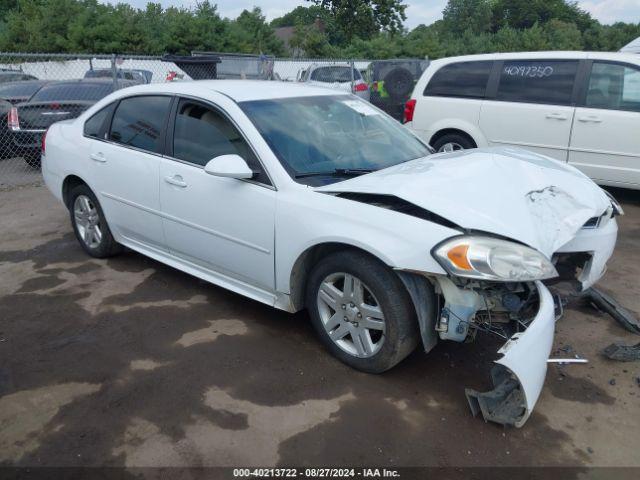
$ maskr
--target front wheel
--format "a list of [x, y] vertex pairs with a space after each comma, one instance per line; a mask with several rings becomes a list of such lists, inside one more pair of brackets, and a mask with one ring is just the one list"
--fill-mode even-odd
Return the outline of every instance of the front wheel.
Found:
[[477, 147], [471, 139], [464, 135], [454, 133], [450, 133], [442, 136], [435, 141], [432, 146], [438, 153], [445, 152], [450, 152], [475, 148]]
[[306, 302], [312, 322], [322, 341], [331, 353], [343, 362], [359, 370], [371, 373], [380, 373], [393, 367], [413, 351], [417, 345], [419, 336], [416, 315], [409, 294], [399, 278], [390, 268], [372, 257], [358, 251], [345, 251], [332, 254], [322, 260], [312, 271], [307, 285]]

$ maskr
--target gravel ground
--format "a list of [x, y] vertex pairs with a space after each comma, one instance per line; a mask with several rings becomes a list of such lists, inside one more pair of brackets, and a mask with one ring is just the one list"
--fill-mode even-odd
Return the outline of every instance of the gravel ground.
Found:
[[[28, 187], [0, 193], [0, 465], [35, 466], [244, 466], [308, 465], [445, 466], [574, 466], [563, 478], [580, 475], [583, 468], [597, 466], [640, 466], [640, 363], [617, 363], [603, 358], [601, 350], [615, 340], [637, 343], [639, 338], [623, 330], [614, 320], [581, 303], [571, 304], [557, 326], [556, 355], [578, 354], [589, 359], [589, 364], [549, 368], [545, 388], [530, 420], [522, 429], [505, 429], [470, 416], [463, 388], [489, 389], [489, 370], [500, 343], [483, 337], [474, 345], [443, 343], [428, 355], [418, 351], [388, 373], [376, 376], [353, 371], [323, 352], [304, 313], [291, 316], [203, 282], [132, 252], [105, 261], [87, 258], [75, 241], [65, 209], [42, 187]], [[621, 218], [619, 245], [600, 286], [633, 311], [640, 314], [640, 193], [616, 191], [628, 215]]]

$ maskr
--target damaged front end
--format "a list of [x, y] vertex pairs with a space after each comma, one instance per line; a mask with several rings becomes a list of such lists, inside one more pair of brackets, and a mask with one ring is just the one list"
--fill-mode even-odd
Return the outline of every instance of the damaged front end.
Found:
[[474, 416], [480, 413], [486, 421], [519, 427], [526, 422], [541, 392], [546, 374], [547, 362], [552, 346], [555, 322], [561, 311], [560, 302], [555, 302], [549, 290], [540, 282], [505, 283], [465, 280], [437, 277], [437, 289], [444, 301], [436, 327], [440, 340], [472, 341], [479, 332], [492, 334], [507, 341], [498, 352], [502, 357], [496, 361], [491, 373], [495, 389], [482, 393], [467, 388], [465, 392]]

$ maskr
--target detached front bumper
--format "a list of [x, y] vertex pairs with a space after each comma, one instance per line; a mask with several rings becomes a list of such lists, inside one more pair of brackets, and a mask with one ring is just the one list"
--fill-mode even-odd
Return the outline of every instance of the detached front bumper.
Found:
[[492, 377], [495, 389], [488, 392], [481, 393], [467, 388], [465, 392], [474, 416], [481, 412], [485, 421], [491, 421], [506, 425], [521, 427], [529, 417], [537, 401], [543, 386], [547, 369], [547, 362], [552, 348], [556, 316], [553, 298], [548, 289], [540, 282], [536, 282], [539, 298], [539, 311], [525, 331], [513, 335], [498, 352], [503, 355], [496, 363], [492, 371]]

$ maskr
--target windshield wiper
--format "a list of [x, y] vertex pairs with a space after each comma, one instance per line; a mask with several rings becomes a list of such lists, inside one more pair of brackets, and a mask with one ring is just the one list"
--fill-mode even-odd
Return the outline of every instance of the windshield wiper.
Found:
[[357, 176], [362, 175], [373, 172], [375, 169], [355, 168], [337, 168], [331, 171], [311, 172], [306, 172], [295, 175], [295, 178], [301, 178], [317, 176], [341, 177], [342, 176]]

